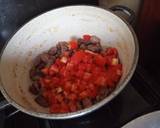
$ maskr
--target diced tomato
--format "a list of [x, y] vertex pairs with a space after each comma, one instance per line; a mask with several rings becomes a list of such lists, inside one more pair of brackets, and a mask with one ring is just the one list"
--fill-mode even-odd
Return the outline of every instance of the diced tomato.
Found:
[[82, 92], [79, 94], [79, 97], [82, 99], [87, 97], [88, 96], [88, 92], [86, 90]]
[[78, 70], [76, 74], [77, 79], [78, 78], [82, 78], [84, 73], [84, 71], [80, 70]]
[[93, 76], [98, 77], [96, 76], [100, 76], [98, 75], [102, 72], [101, 68], [96, 66], [96, 67], [92, 69], [92, 72]]
[[[42, 93], [43, 95], [49, 103], [50, 105], [50, 112], [53, 113], [58, 113], [73, 112], [80, 109], [77, 104], [83, 100], [87, 98], [92, 99], [96, 99], [96, 96], [98, 96], [100, 92], [99, 93], [100, 88], [105, 88], [109, 87], [114, 88], [121, 77], [122, 75], [122, 63], [121, 65], [119, 60], [118, 53], [118, 52], [116, 48], [107, 48], [105, 52], [103, 53], [97, 53], [86, 50], [78, 49], [78, 44], [76, 40], [70, 40], [69, 43], [70, 50], [72, 50], [73, 54], [69, 56], [70, 52], [71, 51], [66, 51], [61, 54], [50, 67], [46, 67], [41, 70], [44, 76], [41, 77], [38, 82], [39, 82], [42, 88]], [[84, 42], [90, 41], [91, 36], [89, 35], [84, 35], [83, 38]]]
[[68, 99], [73, 100], [71, 101], [77, 100], [77, 95], [73, 93], [72, 93], [68, 95]]
[[56, 74], [57, 73], [53, 70], [49, 70], [49, 73], [47, 73], [51, 76]]
[[71, 58], [71, 63], [75, 64], [79, 64], [83, 59], [85, 55], [85, 52], [81, 51], [77, 51]]
[[73, 93], [77, 93], [78, 89], [78, 86], [76, 84], [72, 84], [71, 90]]
[[71, 101], [68, 103], [68, 104], [70, 111], [73, 112], [77, 110], [77, 107], [75, 102]]
[[91, 63], [89, 64], [93, 63], [93, 55], [91, 54], [87, 54], [89, 53], [85, 52], [85, 57], [84, 55], [83, 62], [86, 63]]
[[41, 79], [40, 77], [39, 82], [41, 85], [43, 89], [45, 86], [45, 84], [42, 77]]
[[91, 92], [90, 96], [93, 98], [95, 98], [97, 95], [97, 89], [95, 88], [96, 89], [89, 91]]
[[78, 84], [79, 94], [82, 90], [83, 91], [87, 88], [83, 85], [81, 83], [79, 86]]
[[79, 71], [83, 71], [84, 72], [86, 68], [85, 66], [87, 66], [83, 64], [79, 64], [78, 67]]
[[68, 91], [63, 91], [64, 97], [68, 97], [69, 93]]
[[50, 108], [50, 113], [59, 113], [60, 111], [60, 104], [52, 104]]
[[122, 69], [122, 64], [118, 64], [116, 65], [117, 69], [123, 70]]
[[54, 87], [58, 87], [60, 83], [60, 78], [56, 77], [52, 77], [51, 82], [50, 84]]
[[59, 70], [57, 66], [55, 65], [51, 65], [50, 69], [49, 70], [56, 72], [60, 71]]
[[97, 93], [97, 88], [93, 83], [89, 83], [86, 91], [87, 91], [89, 97], [94, 98], [96, 97]]
[[61, 67], [60, 72], [60, 73], [64, 74], [66, 70], [66, 67], [65, 66]]
[[61, 107], [60, 112], [63, 113], [68, 112], [69, 111], [69, 107], [68, 104], [67, 104], [63, 102], [61, 102]]
[[118, 56], [118, 52], [116, 48], [107, 48], [106, 51], [106, 56], [118, 57], [116, 56]]
[[90, 35], [86, 34], [87, 35], [83, 35], [84, 42], [85, 41], [90, 41], [91, 37]]
[[41, 72], [45, 74], [46, 76], [49, 72], [49, 68], [48, 67], [44, 67], [46, 68], [41, 69]]
[[61, 94], [59, 94], [55, 96], [55, 98], [58, 102], [62, 102], [64, 98], [63, 97]]
[[85, 80], [90, 80], [90, 79], [92, 76], [92, 74], [87, 72], [85, 72], [83, 78]]
[[50, 84], [51, 83], [51, 79], [45, 78], [43, 80], [45, 84]]
[[69, 91], [70, 91], [72, 87], [72, 83], [68, 81], [67, 81], [64, 86], [64, 90], [68, 92]]
[[71, 40], [69, 43], [69, 48], [72, 49], [77, 49], [78, 48], [78, 44], [76, 40]]
[[59, 57], [57, 60], [56, 58], [55, 66], [57, 66], [57, 68], [63, 66], [64, 66], [64, 64], [60, 59]]
[[112, 61], [113, 57], [112, 56], [109, 56], [105, 57], [106, 61], [106, 65], [112, 65]]
[[[51, 92], [50, 94], [50, 90], [45, 90], [47, 91], [44, 91], [42, 95], [46, 98], [50, 100], [52, 97], [53, 96]], [[51, 104], [51, 101], [50, 102]]]
[[99, 86], [105, 86], [106, 85], [106, 81], [105, 77], [101, 76], [99, 77], [95, 80], [95, 84]]
[[74, 68], [74, 64], [70, 62], [68, 62], [66, 66], [66, 70], [70, 70]]
[[104, 57], [100, 55], [96, 55], [95, 58], [95, 63], [99, 66], [104, 66], [106, 64], [106, 60], [105, 57]]
[[66, 57], [69, 57], [70, 53], [67, 51], [66, 51], [62, 54]]

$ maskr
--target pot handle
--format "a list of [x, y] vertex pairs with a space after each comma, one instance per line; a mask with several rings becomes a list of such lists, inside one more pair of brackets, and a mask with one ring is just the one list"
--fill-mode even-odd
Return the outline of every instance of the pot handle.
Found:
[[[0, 112], [5, 110], [12, 106], [11, 104], [4, 99], [5, 100], [0, 101]], [[13, 110], [6, 113], [5, 114], [5, 119], [7, 118], [11, 118], [9, 117], [13, 116], [21, 110], [13, 109], [15, 110], [10, 109]]]
[[6, 100], [2, 100], [1, 102], [0, 100], [0, 111], [4, 110], [10, 106], [11, 106], [10, 103], [9, 104]]
[[[132, 25], [135, 22], [135, 17], [136, 17], [134, 11], [127, 7], [126, 6], [122, 6], [122, 5], [115, 5], [115, 6], [110, 7], [109, 9], [115, 12], [119, 12], [120, 11], [120, 12], [123, 12], [126, 16], [124, 17]], [[127, 16], [127, 17], [126, 17]]]

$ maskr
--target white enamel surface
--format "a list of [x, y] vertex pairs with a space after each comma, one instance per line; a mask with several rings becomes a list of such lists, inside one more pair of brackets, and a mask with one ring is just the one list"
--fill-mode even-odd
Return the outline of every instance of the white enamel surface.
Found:
[[121, 128], [159, 128], [160, 126], [160, 111], [155, 111], [157, 112], [153, 112], [142, 116], [137, 118], [134, 120], [130, 122]]
[[48, 110], [44, 109], [35, 103], [33, 99], [34, 96], [28, 92], [28, 87], [30, 83], [28, 72], [32, 65], [32, 59], [37, 55], [55, 45], [58, 41], [69, 40], [73, 36], [81, 37], [84, 34], [97, 35], [101, 40], [103, 46], [107, 46], [116, 47], [120, 55], [120, 58], [123, 65], [123, 75], [120, 83], [115, 91], [112, 95], [122, 86], [122, 79], [126, 78], [132, 67], [135, 51], [135, 45], [133, 36], [127, 25], [119, 18], [110, 12], [99, 8], [86, 6], [71, 6], [50, 11], [35, 18], [22, 27], [11, 39], [3, 52], [0, 64], [0, 74], [1, 80], [3, 87], [8, 94], [10, 98], [14, 100], [18, 104], [29, 110], [40, 112], [47, 112]]

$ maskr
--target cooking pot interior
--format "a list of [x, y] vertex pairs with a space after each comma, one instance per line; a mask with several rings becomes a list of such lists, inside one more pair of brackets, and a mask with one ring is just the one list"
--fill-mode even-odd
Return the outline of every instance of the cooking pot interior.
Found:
[[2, 88], [4, 88], [3, 92], [6, 98], [12, 102], [14, 101], [21, 106], [28, 110], [32, 110], [32, 111], [48, 113], [48, 109], [41, 107], [34, 102], [34, 96], [28, 92], [28, 88], [31, 83], [29, 76], [29, 69], [31, 68], [33, 59], [39, 54], [53, 46], [55, 46], [58, 41], [65, 41], [69, 40], [72, 36], [80, 37], [85, 34], [95, 35], [99, 37], [101, 40], [103, 47], [117, 47], [123, 67], [123, 75], [116, 89], [111, 95], [114, 95], [119, 88], [123, 85], [123, 81], [129, 74], [131, 69], [134, 62], [135, 48], [134, 38], [131, 31], [125, 23], [119, 18], [110, 12], [99, 8], [87, 6], [70, 6], [53, 10], [43, 14], [32, 20], [23, 26], [9, 41], [6, 47], [3, 52], [1, 59], [0, 66], [0, 70], [1, 84]]

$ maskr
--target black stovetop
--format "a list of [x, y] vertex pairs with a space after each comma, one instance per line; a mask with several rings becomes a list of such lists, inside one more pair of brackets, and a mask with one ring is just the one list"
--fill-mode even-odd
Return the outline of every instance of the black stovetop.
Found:
[[[141, 66], [138, 66], [134, 75], [130, 82], [122, 92], [114, 99], [108, 104], [96, 111], [88, 115], [73, 119], [65, 120], [48, 120], [32, 117], [21, 112], [18, 112], [15, 108], [11, 106], [0, 112], [0, 127], [5, 128], [32, 128], [30, 127], [39, 128], [100, 128], [116, 128], [120, 127], [135, 118], [143, 114], [160, 109], [159, 105], [160, 101], [160, 88], [157, 83], [153, 80]], [[66, 5], [77, 4], [85, 4], [98, 5], [97, 0], [66, 0], [68, 1], [62, 0], [0, 0], [0, 48], [1, 50], [5, 43], [16, 30], [25, 23], [32, 18], [36, 16], [41, 13], [54, 8]], [[4, 99], [2, 95], [0, 95], [0, 104]]]

